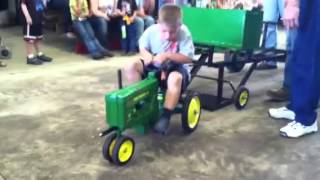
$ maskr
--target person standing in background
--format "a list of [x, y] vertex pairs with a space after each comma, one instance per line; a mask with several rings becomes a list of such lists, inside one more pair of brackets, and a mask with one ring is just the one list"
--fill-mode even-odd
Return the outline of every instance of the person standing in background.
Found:
[[[279, 18], [283, 16], [284, 4], [284, 0], [264, 0], [263, 3], [263, 11], [264, 9], [263, 17], [263, 21], [272, 23], [273, 24], [268, 24], [265, 46], [264, 48], [269, 49], [275, 49], [277, 46], [277, 25]], [[277, 62], [275, 61], [271, 61], [267, 60], [269, 61], [264, 61], [259, 64], [258, 63], [257, 69], [259, 70], [276, 69], [277, 67]]]

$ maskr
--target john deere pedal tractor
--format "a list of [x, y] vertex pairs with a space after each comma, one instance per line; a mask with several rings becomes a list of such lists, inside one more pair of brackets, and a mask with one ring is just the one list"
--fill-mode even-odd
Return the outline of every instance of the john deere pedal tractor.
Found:
[[[140, 134], [146, 134], [154, 125], [158, 120], [163, 109], [164, 97], [164, 92], [159, 87], [159, 81], [157, 77], [157, 73], [152, 72], [143, 80], [137, 83], [110, 93], [105, 95], [106, 109], [106, 122], [109, 126], [109, 129], [101, 133], [100, 136], [106, 136], [102, 151], [103, 157], [111, 163], [121, 166], [127, 164], [131, 159], [134, 153], [135, 147], [135, 141], [130, 137], [123, 135], [124, 130], [133, 128]], [[181, 101], [182, 108], [176, 110], [182, 114], [181, 118], [183, 131], [187, 134], [192, 133], [197, 127], [200, 119], [201, 111], [201, 104], [199, 96], [195, 93], [188, 93]], [[121, 71], [118, 72], [119, 82], [119, 87], [121, 87]]]

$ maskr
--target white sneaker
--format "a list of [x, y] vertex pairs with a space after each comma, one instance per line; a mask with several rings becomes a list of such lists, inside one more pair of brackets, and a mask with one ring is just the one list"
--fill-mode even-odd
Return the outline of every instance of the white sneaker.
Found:
[[314, 133], [318, 131], [317, 121], [315, 121], [312, 125], [308, 126], [303, 125], [295, 120], [284, 127], [280, 129], [280, 135], [285, 137], [296, 138], [312, 133]]
[[295, 118], [295, 114], [294, 112], [290, 110], [285, 107], [281, 107], [279, 108], [270, 108], [268, 112], [269, 112], [269, 116], [276, 119], [285, 119], [293, 121]]

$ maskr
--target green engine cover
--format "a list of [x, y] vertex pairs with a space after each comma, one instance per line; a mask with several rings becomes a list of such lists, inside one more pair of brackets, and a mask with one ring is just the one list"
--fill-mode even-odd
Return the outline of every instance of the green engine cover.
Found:
[[107, 122], [109, 125], [109, 127], [117, 127], [120, 132], [132, 127], [137, 129], [141, 133], [145, 133], [146, 127], [151, 125], [150, 123], [156, 121], [159, 117], [159, 103], [157, 98], [158, 94], [158, 81], [153, 75], [149, 75], [147, 78], [137, 83], [127, 87], [105, 95]]
[[190, 31], [192, 35], [194, 43], [200, 45], [213, 46], [221, 48], [226, 48], [236, 50], [244, 50], [255, 49], [259, 48], [261, 34], [263, 21], [262, 22], [263, 15], [261, 11], [228, 10], [220, 9], [207, 9], [201, 8], [183, 7], [183, 21]]

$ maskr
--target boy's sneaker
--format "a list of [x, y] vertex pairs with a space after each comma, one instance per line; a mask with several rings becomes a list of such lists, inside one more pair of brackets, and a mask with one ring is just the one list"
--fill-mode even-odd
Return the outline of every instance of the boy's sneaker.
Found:
[[104, 57], [102, 54], [98, 53], [94, 54], [92, 54], [92, 59], [95, 60], [102, 60]]
[[27, 64], [37, 65], [41, 65], [42, 63], [42, 61], [36, 57], [31, 58], [27, 57]]
[[52, 62], [52, 58], [44, 55], [45, 54], [41, 54], [43, 55], [37, 56], [37, 60], [38, 59], [44, 62]]
[[297, 138], [308, 134], [317, 132], [318, 130], [317, 121], [315, 121], [312, 125], [308, 126], [303, 125], [295, 120], [284, 127], [280, 129], [280, 135], [286, 137], [293, 138]]
[[268, 112], [270, 117], [274, 118], [275, 119], [281, 119], [294, 120], [295, 118], [295, 113], [287, 108], [285, 107], [282, 107], [278, 108], [270, 108]]
[[154, 131], [160, 134], [165, 135], [167, 134], [169, 125], [170, 124], [170, 120], [168, 118], [162, 117], [161, 117], [157, 123], [156, 123], [154, 127]]
[[103, 55], [107, 57], [114, 57], [114, 54], [110, 51], [106, 49], [101, 52], [102, 54]]

